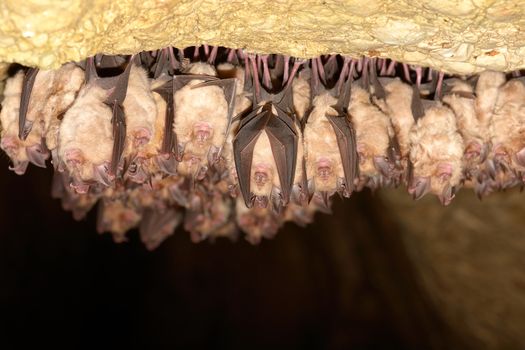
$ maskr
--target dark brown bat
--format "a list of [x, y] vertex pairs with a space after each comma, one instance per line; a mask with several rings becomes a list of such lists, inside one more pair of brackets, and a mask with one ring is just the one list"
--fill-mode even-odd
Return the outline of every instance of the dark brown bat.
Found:
[[284, 89], [277, 95], [266, 94], [262, 97], [256, 65], [254, 56], [250, 56], [254, 86], [254, 96], [253, 111], [241, 120], [238, 131], [233, 142], [233, 150], [240, 190], [248, 209], [255, 204], [260, 207], [267, 207], [270, 201], [273, 209], [277, 209], [286, 205], [289, 201], [296, 169], [298, 142], [298, 134], [293, 115], [293, 105], [291, 101], [291, 82], [301, 63], [296, 62]]

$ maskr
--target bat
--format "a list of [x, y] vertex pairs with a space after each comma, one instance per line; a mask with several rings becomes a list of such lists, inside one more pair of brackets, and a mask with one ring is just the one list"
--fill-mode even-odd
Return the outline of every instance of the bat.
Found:
[[515, 172], [518, 177], [522, 177], [525, 170], [525, 142], [523, 138], [525, 131], [525, 103], [523, 99], [525, 98], [525, 85], [521, 79], [511, 79], [499, 88], [490, 126], [490, 131], [493, 156], [496, 167], [502, 171], [506, 171]]
[[293, 108], [291, 99], [291, 82], [301, 62], [295, 62], [290, 78], [281, 92], [276, 95], [261, 92], [255, 58], [252, 54], [250, 57], [254, 91], [254, 101], [251, 113], [241, 119], [237, 133], [233, 141], [233, 149], [239, 188], [247, 208], [251, 208], [255, 204], [259, 207], [267, 207], [270, 202], [274, 209], [281, 208], [289, 202], [295, 175], [298, 144], [298, 133], [293, 116]]
[[359, 174], [358, 189], [367, 186], [374, 190], [383, 184], [384, 180], [392, 177], [392, 163], [390, 162], [389, 155], [393, 130], [388, 117], [376, 106], [371, 102], [369, 93], [357, 84], [353, 84], [349, 107], [348, 108], [350, 117], [355, 129], [356, 137], [356, 144], [359, 162]]
[[164, 211], [153, 210], [149, 209], [144, 212], [142, 221], [139, 227], [139, 232], [141, 240], [148, 250], [154, 250], [167, 238], [173, 234], [176, 228], [180, 223], [182, 219], [181, 213], [176, 208], [169, 208]]
[[464, 141], [463, 171], [466, 184], [474, 187], [475, 191], [480, 197], [487, 191], [487, 187], [483, 183], [486, 181], [487, 175], [483, 173], [483, 164], [487, 158], [490, 146], [490, 137], [488, 133], [488, 128], [484, 128], [477, 116], [475, 109], [476, 96], [474, 94], [474, 90], [471, 84], [463, 80], [457, 79], [448, 79], [445, 83], [443, 102], [451, 108], [456, 116], [458, 129]]
[[75, 188], [78, 193], [88, 192], [90, 185], [97, 183], [110, 187], [116, 175], [124, 148], [126, 132], [125, 118], [122, 104], [126, 96], [128, 80], [132, 65], [131, 60], [121, 75], [116, 77], [98, 78], [92, 57], [88, 62], [86, 69], [86, 83], [79, 92], [77, 99], [65, 114], [59, 129], [58, 156], [60, 163], [57, 168], [62, 171], [67, 169], [72, 179], [71, 186]]
[[424, 116], [417, 121], [410, 133], [411, 148], [410, 153], [410, 161], [413, 166], [413, 176], [409, 185], [409, 192], [415, 199], [419, 199], [429, 192], [436, 194], [443, 205], [448, 205], [454, 197], [455, 193], [459, 187], [462, 175], [462, 160], [464, 148], [463, 140], [457, 129], [456, 120], [453, 111], [439, 102], [435, 102], [430, 107], [426, 108]]
[[226, 139], [233, 114], [236, 84], [234, 79], [219, 79], [209, 74], [216, 74], [215, 69], [209, 65], [200, 62], [190, 65], [188, 71], [192, 75], [176, 75], [173, 79], [173, 85], [175, 112], [173, 128], [177, 138], [179, 163], [177, 170], [181, 175], [199, 178], [199, 174], [206, 171], [208, 165], [216, 160]]
[[4, 92], [4, 99], [2, 102], [2, 108], [0, 112], [0, 121], [2, 125], [0, 147], [4, 150], [11, 160], [12, 164], [9, 168], [19, 175], [24, 174], [30, 162], [41, 167], [45, 167], [45, 160], [48, 158], [49, 154], [42, 140], [42, 136], [40, 127], [32, 132], [24, 139], [18, 138], [18, 116], [24, 76], [22, 72], [19, 72], [15, 75], [7, 80]]
[[240, 229], [246, 234], [245, 239], [250, 243], [254, 245], [259, 244], [262, 238], [270, 239], [274, 237], [282, 223], [282, 217], [269, 208], [257, 207], [248, 208], [242, 198], [238, 198], [236, 201], [235, 212], [236, 221]]
[[126, 234], [129, 230], [138, 226], [141, 221], [141, 214], [133, 208], [127, 205], [124, 200], [107, 198], [105, 198], [99, 202], [99, 208], [97, 218], [97, 231], [100, 235], [105, 232], [110, 232], [115, 243], [122, 243], [127, 241]]

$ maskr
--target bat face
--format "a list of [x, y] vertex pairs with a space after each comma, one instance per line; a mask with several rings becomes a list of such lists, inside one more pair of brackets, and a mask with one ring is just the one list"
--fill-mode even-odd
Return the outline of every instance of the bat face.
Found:
[[409, 186], [409, 192], [417, 199], [430, 192], [438, 196], [443, 205], [449, 204], [454, 195], [454, 191], [459, 187], [462, 171], [462, 159], [464, 148], [463, 140], [458, 132], [454, 114], [450, 109], [438, 103], [427, 109], [423, 118], [419, 119], [410, 134], [411, 143], [410, 160], [413, 165], [413, 179]]

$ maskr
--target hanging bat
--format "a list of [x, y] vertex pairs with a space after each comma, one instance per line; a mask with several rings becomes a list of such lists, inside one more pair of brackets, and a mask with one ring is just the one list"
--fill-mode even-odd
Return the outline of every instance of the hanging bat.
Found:
[[4, 150], [11, 160], [12, 164], [9, 168], [19, 175], [24, 174], [30, 162], [41, 167], [45, 167], [45, 161], [49, 155], [42, 138], [41, 128], [37, 128], [24, 139], [18, 138], [18, 122], [20, 101], [24, 76], [22, 72], [19, 72], [15, 75], [7, 80], [4, 92], [4, 99], [2, 103], [2, 108], [0, 112], [0, 121], [2, 125], [0, 147]]
[[385, 100], [375, 100], [381, 109], [390, 119], [399, 148], [399, 154], [402, 168], [407, 170], [410, 147], [409, 133], [419, 115], [417, 111], [413, 111], [418, 108], [415, 106], [413, 96], [415, 91], [413, 87], [403, 82], [398, 78], [393, 79], [384, 80]]
[[167, 238], [173, 234], [176, 228], [180, 223], [182, 219], [181, 213], [176, 208], [169, 208], [164, 211], [148, 210], [144, 212], [142, 221], [140, 224], [139, 231], [141, 240], [148, 250], [154, 250]]
[[464, 146], [463, 140], [457, 129], [456, 120], [453, 111], [439, 102], [435, 102], [432, 106], [426, 109], [423, 117], [418, 119], [411, 131], [410, 136], [411, 147], [410, 154], [410, 160], [413, 166], [413, 176], [409, 185], [409, 192], [415, 199], [419, 199], [429, 192], [437, 195], [443, 205], [448, 205], [454, 197], [455, 193], [461, 183], [462, 161]]
[[[216, 160], [226, 139], [234, 108], [235, 90], [235, 81], [231, 79], [222, 80], [208, 75], [178, 75], [173, 78], [173, 84], [175, 111], [175, 115], [173, 127], [177, 138], [180, 161], [177, 171], [184, 176], [197, 177], [200, 171], [207, 169], [207, 164], [212, 163]], [[188, 71], [194, 74], [216, 74], [214, 69], [210, 65], [197, 63], [191, 66]]]
[[475, 109], [475, 101], [474, 89], [468, 82], [458, 79], [450, 79], [445, 82], [445, 95], [442, 101], [449, 106], [453, 111], [456, 117], [458, 129], [464, 141], [463, 172], [468, 185], [470, 182], [475, 188], [476, 193], [482, 194], [480, 187], [484, 176], [480, 173], [482, 164], [486, 159], [488, 155], [490, 139], [488, 134], [488, 130], [484, 128], [478, 119]]
[[273, 208], [277, 209], [286, 205], [289, 201], [294, 180], [297, 160], [298, 134], [293, 117], [293, 106], [291, 100], [291, 82], [301, 63], [296, 62], [284, 89], [277, 95], [265, 94], [264, 98], [261, 92], [256, 64], [254, 56], [250, 56], [254, 86], [254, 96], [253, 111], [241, 120], [238, 131], [233, 141], [234, 156], [240, 191], [247, 207], [251, 208], [255, 203], [258, 207], [267, 207], [270, 202]]
[[525, 141], [523, 136], [525, 132], [525, 85], [521, 79], [511, 79], [498, 89], [498, 96], [496, 101], [490, 129], [494, 161], [497, 167], [503, 171], [515, 172], [517, 176], [522, 177], [525, 171]]
[[58, 136], [61, 121], [65, 113], [74, 102], [80, 89], [84, 83], [84, 72], [77, 64], [71, 63], [67, 63], [58, 69], [55, 73], [53, 87], [42, 112], [44, 134], [46, 147], [51, 153], [55, 168], [59, 162], [57, 158]]
[[138, 226], [141, 220], [141, 214], [133, 208], [126, 205], [125, 201], [114, 199], [109, 199], [105, 198], [99, 202], [99, 209], [97, 219], [97, 231], [100, 235], [105, 232], [110, 232], [115, 243], [122, 243], [127, 241], [126, 234], [128, 231]]
[[357, 84], [353, 84], [349, 107], [348, 108], [351, 120], [354, 126], [356, 134], [356, 142], [359, 161], [359, 174], [358, 189], [367, 186], [374, 190], [384, 184], [386, 180], [392, 177], [392, 173], [393, 165], [389, 156], [391, 144], [391, 140], [394, 136], [392, 127], [389, 118], [378, 108], [371, 102], [369, 93]]
[[59, 129], [59, 135], [58, 158], [60, 159], [59, 170], [67, 170], [73, 179], [71, 185], [79, 193], [86, 193], [92, 184], [99, 183], [105, 186], [110, 186], [116, 175], [124, 147], [126, 131], [125, 119], [122, 105], [126, 96], [128, 80], [132, 64], [131, 60], [120, 77], [99, 78], [95, 70], [93, 59], [88, 59], [88, 65], [86, 69], [86, 84], [80, 91], [77, 98], [71, 107], [65, 114]]
[[239, 227], [246, 235], [245, 238], [248, 242], [254, 245], [259, 244], [262, 238], [270, 239], [274, 237], [282, 223], [281, 216], [277, 214], [269, 208], [256, 207], [248, 208], [242, 198], [238, 198], [236, 202], [236, 220]]

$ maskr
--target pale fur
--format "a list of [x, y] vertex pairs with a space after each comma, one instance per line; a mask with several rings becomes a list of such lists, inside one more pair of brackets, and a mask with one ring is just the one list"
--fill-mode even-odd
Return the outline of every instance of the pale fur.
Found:
[[409, 134], [411, 129], [414, 124], [414, 117], [411, 110], [412, 96], [413, 91], [411, 86], [410, 86], [397, 78], [389, 82], [385, 87], [385, 91], [387, 95], [385, 99], [386, 107], [384, 111], [390, 118], [392, 126], [398, 140], [400, 153], [403, 158], [408, 158], [410, 150], [410, 145]]
[[485, 130], [484, 139], [489, 139], [489, 129], [496, 101], [498, 97], [499, 89], [506, 81], [504, 72], [485, 71], [479, 75], [475, 90], [477, 98], [475, 104], [475, 109], [479, 122], [481, 126], [481, 130]]
[[[200, 80], [193, 80], [181, 89], [176, 92], [174, 96], [175, 104], [175, 113], [174, 132], [176, 133], [178, 143], [184, 145], [194, 140], [194, 125], [198, 122], [202, 122], [206, 123], [211, 127], [212, 135], [208, 141], [209, 145], [218, 148], [222, 146], [226, 137], [226, 132], [228, 121], [228, 105], [222, 89], [216, 86], [208, 86], [192, 89], [191, 86], [204, 82]], [[209, 147], [198, 150], [199, 154], [205, 155], [209, 151]]]
[[299, 73], [299, 75], [293, 80], [292, 84], [293, 104], [297, 117], [301, 120], [305, 115], [310, 105], [310, 98], [311, 92], [309, 78], [310, 80], [310, 74], [309, 70], [304, 70]]
[[14, 163], [28, 161], [26, 147], [41, 143], [41, 129], [36, 127], [31, 131], [26, 140], [20, 140], [18, 137], [19, 124], [18, 126], [19, 116], [19, 111], [23, 80], [24, 76], [23, 72], [18, 72], [16, 75], [8, 79], [5, 86], [4, 97], [0, 114], [0, 121], [2, 126], [1, 137], [1, 145], [2, 149], [7, 150], [7, 145], [14, 144], [15, 146], [8, 154]]
[[[66, 152], [73, 150], [81, 150], [83, 159], [77, 174], [81, 180], [87, 181], [93, 179], [93, 165], [98, 165], [110, 161], [113, 147], [112, 110], [104, 102], [107, 97], [107, 91], [97, 86], [90, 84], [81, 89], [77, 98], [74, 103], [64, 116], [59, 131], [59, 141], [58, 154], [60, 159], [66, 162]], [[75, 169], [69, 169], [71, 173]]]
[[[276, 164], [273, 155], [270, 141], [265, 131], [262, 131], [259, 136], [254, 147], [251, 170], [250, 173], [251, 184], [250, 188], [253, 193], [258, 196], [265, 196], [270, 197], [273, 187], [281, 188]], [[269, 179], [260, 189], [255, 183], [254, 178], [257, 167], [264, 167]]]
[[[460, 183], [462, 171], [462, 158], [464, 147], [462, 138], [457, 129], [456, 120], [453, 111], [439, 103], [427, 109], [424, 116], [417, 121], [410, 133], [411, 150], [410, 151], [410, 159], [414, 167], [414, 177], [430, 177], [431, 192], [437, 195], [441, 195], [446, 185], [456, 186]], [[452, 171], [450, 178], [446, 182], [439, 181], [439, 170], [442, 165], [447, 165], [451, 167]]]
[[508, 156], [512, 166], [517, 170], [525, 170], [525, 167], [518, 164], [515, 159], [514, 155], [525, 147], [525, 86], [520, 80], [510, 80], [499, 89], [498, 97], [495, 106], [490, 131], [492, 143], [495, 150], [500, 149], [504, 151]]
[[61, 121], [58, 117], [62, 114], [73, 104], [78, 93], [84, 82], [84, 71], [79, 67], [73, 63], [69, 63], [64, 65], [56, 71], [52, 91], [45, 105], [43, 114], [46, 145], [50, 150], [56, 149], [58, 141], [58, 133]]
[[157, 107], [151, 91], [151, 85], [146, 72], [143, 68], [132, 65], [129, 80], [126, 97], [123, 103], [123, 107], [126, 120], [126, 132], [127, 144], [125, 154], [136, 152], [137, 148], [135, 142], [137, 135], [141, 130], [148, 131], [150, 139], [154, 135], [155, 123], [157, 115]]
[[[326, 116], [338, 116], [337, 111], [331, 107], [337, 103], [337, 99], [326, 92], [314, 98], [313, 103], [314, 108], [310, 114], [304, 130], [304, 137], [306, 168], [307, 178], [314, 181], [315, 191], [335, 191], [337, 188], [337, 182], [338, 178], [344, 178], [344, 173], [341, 156], [338, 146], [337, 139], [332, 126]], [[323, 159], [327, 159], [330, 163], [332, 169], [331, 176], [325, 181], [317, 176], [318, 170], [318, 162]]]
[[360, 175], [365, 177], [378, 175], [378, 171], [375, 167], [374, 162], [374, 157], [379, 156], [386, 157], [391, 137], [394, 133], [389, 119], [386, 115], [370, 102], [369, 94], [365, 90], [354, 84], [352, 87], [352, 93], [349, 107], [349, 111], [356, 133], [357, 148], [360, 154], [359, 167]]

